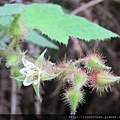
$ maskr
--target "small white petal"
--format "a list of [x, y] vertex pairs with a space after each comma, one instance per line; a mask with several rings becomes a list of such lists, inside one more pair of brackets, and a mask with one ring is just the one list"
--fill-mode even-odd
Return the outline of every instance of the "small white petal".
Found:
[[25, 55], [23, 55], [22, 58], [22, 62], [25, 67], [31, 67], [29, 68], [34, 67], [35, 67], [35, 65], [27, 60], [25, 57]]
[[26, 67], [30, 68], [34, 68], [35, 66], [35, 65], [27, 60], [26, 61], [24, 65]]
[[24, 82], [23, 80], [23, 85], [26, 86], [28, 86], [32, 84], [33, 83], [29, 78], [25, 78]]
[[36, 80], [32, 82], [34, 83], [32, 84], [37, 85], [39, 81], [37, 80]]
[[22, 68], [21, 70], [20, 68], [20, 73], [23, 75], [25, 75], [27, 70], [26, 68]]

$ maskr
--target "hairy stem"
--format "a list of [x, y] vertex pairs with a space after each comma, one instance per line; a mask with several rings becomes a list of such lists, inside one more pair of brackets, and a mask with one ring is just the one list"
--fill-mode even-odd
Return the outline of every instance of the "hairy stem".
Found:
[[17, 43], [17, 40], [15, 39], [13, 39], [9, 45], [7, 49], [7, 51], [9, 51], [13, 50]]
[[72, 66], [74, 66], [78, 64], [79, 63], [83, 62], [84, 60], [85, 59], [80, 59], [78, 60], [74, 62], [73, 62]]

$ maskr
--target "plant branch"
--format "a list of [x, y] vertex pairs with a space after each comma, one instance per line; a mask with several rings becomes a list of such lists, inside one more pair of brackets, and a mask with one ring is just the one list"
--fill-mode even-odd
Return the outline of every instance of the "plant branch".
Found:
[[100, 3], [101, 2], [105, 0], [94, 0], [92, 1], [91, 1], [82, 6], [81, 6], [73, 11], [73, 12], [70, 13], [73, 15], [75, 15], [79, 13], [80, 12], [84, 11], [84, 10], [89, 8], [95, 5]]
[[74, 66], [78, 64], [79, 63], [83, 62], [84, 60], [85, 59], [80, 59], [76, 61], [72, 64]]
[[16, 45], [17, 43], [16, 39], [13, 39], [9, 45], [7, 51], [11, 51]]
[[[16, 110], [17, 102], [16, 95], [17, 85], [15, 80], [13, 79], [12, 78], [11, 85], [12, 83], [11, 96], [11, 114], [16, 114]], [[10, 120], [15, 120], [14, 117], [11, 116]]]

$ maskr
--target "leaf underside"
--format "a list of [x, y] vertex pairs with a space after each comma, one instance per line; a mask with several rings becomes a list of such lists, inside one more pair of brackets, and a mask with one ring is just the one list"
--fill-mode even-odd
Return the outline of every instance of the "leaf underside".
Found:
[[0, 7], [0, 17], [3, 16], [12, 15], [17, 14], [21, 14], [24, 10], [24, 6], [26, 5], [22, 4], [5, 4], [4, 6]]
[[44, 34], [46, 35], [53, 40], [59, 41], [61, 43], [67, 44], [68, 42], [69, 36], [72, 36], [76, 38], [82, 39], [87, 41], [94, 40], [102, 40], [113, 37], [118, 37], [118, 35], [94, 23], [93, 23], [82, 17], [75, 16], [64, 14], [60, 6], [56, 5], [48, 4], [32, 4], [27, 6], [26, 5], [24, 12], [21, 17], [21, 18], [28, 27], [34, 29], [34, 28], [39, 30]]
[[[2, 24], [2, 26], [6, 26], [2, 23], [3, 19], [1, 16], [11, 16], [15, 14], [21, 14], [21, 19], [24, 24], [30, 29], [36, 29], [40, 30], [41, 34], [47, 35], [51, 40], [53, 40], [57, 41], [61, 43], [67, 44], [68, 42], [69, 37], [72, 36], [76, 38], [77, 38], [88, 41], [93, 40], [103, 40], [116, 37], [119, 37], [119, 35], [108, 30], [94, 23], [93, 23], [82, 17], [65, 14], [62, 9], [59, 5], [48, 4], [37, 4], [35, 3], [30, 5], [16, 4], [7, 4], [4, 6], [0, 7], [0, 11], [3, 11], [1, 12], [0, 13], [0, 24]], [[33, 42], [33, 40], [27, 39], [27, 40], [32, 42], [36, 44], [38, 44], [38, 42], [35, 42], [36, 40]], [[7, 18], [7, 20], [11, 20], [11, 18]], [[49, 45], [52, 46], [53, 48], [53, 45]], [[43, 44], [45, 43], [40, 43]], [[54, 47], [56, 47], [55, 45]]]
[[25, 38], [26, 40], [38, 45], [43, 47], [47, 47], [51, 48], [58, 49], [58, 47], [56, 45], [49, 41], [44, 37], [40, 35], [35, 31], [34, 30], [30, 30], [27, 34]]

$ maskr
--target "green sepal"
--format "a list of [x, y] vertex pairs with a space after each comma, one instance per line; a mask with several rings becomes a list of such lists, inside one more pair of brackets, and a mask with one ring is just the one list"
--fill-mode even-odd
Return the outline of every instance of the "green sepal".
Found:
[[19, 71], [20, 71], [20, 68], [12, 68], [11, 71], [12, 78], [16, 80], [18, 85], [18, 89], [20, 89], [22, 85], [25, 78], [23, 75], [22, 77]]
[[41, 102], [42, 102], [42, 98], [41, 100], [39, 89], [40, 91], [40, 82], [36, 85], [33, 84], [33, 89], [34, 87], [35, 92], [37, 95], [40, 101]]
[[51, 75], [47, 73], [44, 71], [42, 71], [41, 76], [41, 81], [51, 80], [57, 77], [59, 74], [55, 74]]
[[23, 83], [22, 81], [17, 81], [18, 87], [18, 89], [19, 91]]
[[15, 77], [15, 80], [23, 82], [25, 78], [25, 76], [18, 76], [20, 77]]
[[42, 69], [42, 63], [44, 59], [44, 55], [47, 50], [46, 48], [36, 61], [35, 64], [35, 66], [39, 68], [40, 69]]

